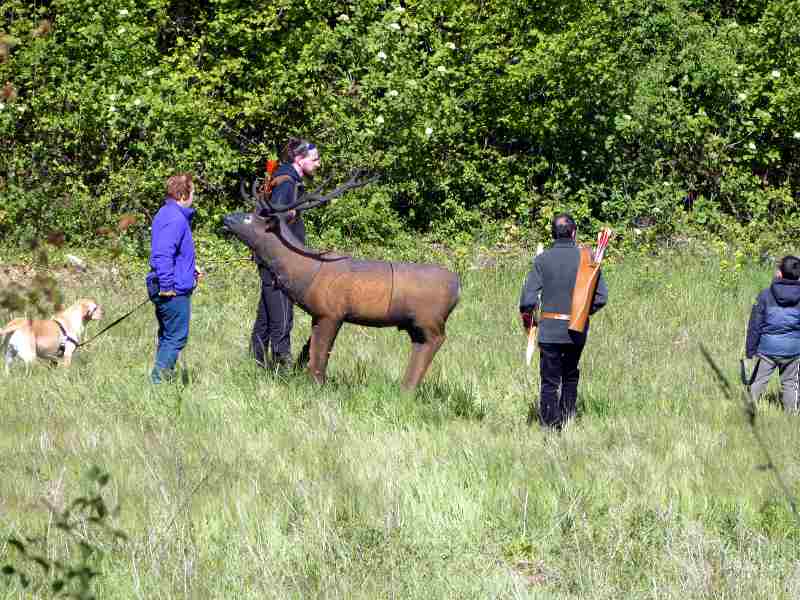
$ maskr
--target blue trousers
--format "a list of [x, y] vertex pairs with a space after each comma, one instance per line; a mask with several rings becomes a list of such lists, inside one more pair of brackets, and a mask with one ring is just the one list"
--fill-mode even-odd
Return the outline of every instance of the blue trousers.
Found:
[[191, 310], [191, 295], [182, 295], [171, 297], [163, 297], [156, 295], [151, 295], [151, 300], [155, 306], [155, 312], [158, 323], [158, 346], [156, 354], [155, 364], [151, 373], [151, 382], [160, 383], [163, 378], [171, 378], [174, 374], [174, 368], [181, 350], [185, 347], [188, 339]]

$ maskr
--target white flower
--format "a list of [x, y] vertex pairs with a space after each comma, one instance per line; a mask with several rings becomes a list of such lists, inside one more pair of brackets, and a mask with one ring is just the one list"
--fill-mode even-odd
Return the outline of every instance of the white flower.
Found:
[[436, 70], [440, 73], [446, 73], [447, 71], [448, 70], [444, 67], [445, 66], [439, 65]]
[[739, 101], [744, 101], [747, 97], [748, 96], [744, 93], [741, 92], [737, 94], [737, 97]]
[[348, 15], [343, 13], [337, 17], [337, 21], [344, 22], [348, 22], [350, 19]]
[[0, 103], [0, 110], [3, 110], [5, 108], [5, 104], [1, 102]]
[[[800, 140], [800, 131], [797, 131], [793, 132], [793, 138], [797, 140]], [[0, 108], [2, 108], [2, 106], [0, 103]]]
[[112, 106], [109, 107], [109, 112], [116, 112], [116, 107]]
[[771, 72], [771, 76], [774, 78], [779, 78], [781, 74], [780, 72], [781, 71], [776, 69]]
[[431, 127], [427, 127], [425, 130], [425, 134], [426, 136], [430, 136], [433, 134], [433, 130]]
[[401, 29], [401, 27], [399, 23], [394, 22], [394, 23], [389, 24], [388, 27], [389, 28], [393, 30], [397, 31]]
[[627, 120], [628, 121], [632, 120], [632, 119], [631, 115], [627, 114], [623, 114], [623, 119]]
[[140, 106], [142, 102], [140, 98], [136, 98], [133, 103], [136, 106]]
[[751, 150], [755, 151], [756, 149], [756, 144], [753, 142], [749, 142], [747, 145], [747, 147]]
[[129, 15], [129, 11], [126, 9], [122, 9], [118, 11], [118, 15], [121, 16], [127, 16]]
[[149, 77], [150, 76], [152, 76], [155, 72], [155, 70], [154, 69], [150, 69], [146, 71], [145, 75]]
[[675, 93], [678, 91], [678, 88], [674, 86], [670, 86], [669, 89], [670, 92]]
[[17, 108], [18, 112], [22, 113], [23, 112], [27, 109], [26, 108], [24, 105], [18, 105]]
[[388, 94], [391, 97], [396, 97], [400, 94], [399, 93], [397, 90], [393, 89], [389, 91]]
[[125, 33], [126, 32], [126, 28], [124, 27], [119, 27], [117, 31], [118, 34], [121, 35]]
[[452, 42], [448, 42], [448, 43], [444, 45], [449, 49], [454, 50], [456, 49], [456, 45]]
[[375, 120], [378, 125], [382, 124], [385, 122], [383, 116], [379, 115]]
[[382, 61], [386, 60], [387, 56], [383, 51], [379, 51], [377, 55], [377, 59], [381, 61]]
[[401, 13], [401, 14], [405, 12], [405, 8], [401, 6], [397, 6], [395, 9], [396, 12]]

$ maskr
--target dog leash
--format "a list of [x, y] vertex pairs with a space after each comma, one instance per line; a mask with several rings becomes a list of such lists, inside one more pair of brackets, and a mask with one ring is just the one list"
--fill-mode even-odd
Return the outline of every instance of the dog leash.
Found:
[[[149, 297], [148, 297], [132, 309], [102, 329], [90, 339], [76, 345], [76, 349], [87, 345], [130, 316], [143, 306], [151, 301]], [[245, 261], [251, 261], [252, 257], [235, 257], [231, 259], [222, 259], [208, 262], [212, 264], [217, 263], [222, 263], [247, 260]]]
[[76, 345], [76, 349], [87, 345], [93, 341], [131, 315], [144, 305], [150, 302], [150, 298], [149, 297], [143, 301], [124, 315], [118, 318], [88, 340]]

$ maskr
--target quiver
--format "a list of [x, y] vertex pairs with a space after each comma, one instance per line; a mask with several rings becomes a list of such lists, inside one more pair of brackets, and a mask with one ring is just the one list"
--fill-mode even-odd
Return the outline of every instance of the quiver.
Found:
[[594, 261], [592, 252], [589, 247], [579, 247], [579, 253], [580, 259], [573, 294], [568, 329], [580, 333], [585, 331], [588, 318], [592, 305], [600, 274], [600, 263]]

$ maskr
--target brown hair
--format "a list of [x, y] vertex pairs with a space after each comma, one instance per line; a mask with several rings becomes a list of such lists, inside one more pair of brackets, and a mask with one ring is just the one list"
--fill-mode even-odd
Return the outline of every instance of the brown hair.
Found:
[[281, 156], [282, 161], [288, 163], [293, 163], [296, 157], [302, 157], [309, 153], [313, 149], [317, 148], [316, 145], [302, 138], [290, 138], [284, 147]]
[[166, 185], [166, 195], [177, 200], [184, 200], [188, 198], [193, 188], [193, 181], [192, 174], [187, 172], [188, 173], [178, 173], [168, 178]]

